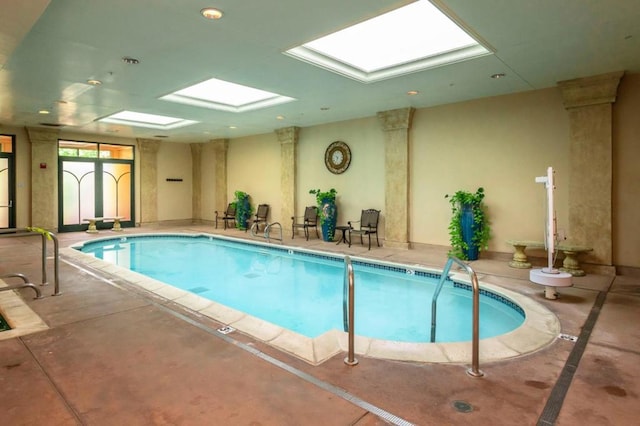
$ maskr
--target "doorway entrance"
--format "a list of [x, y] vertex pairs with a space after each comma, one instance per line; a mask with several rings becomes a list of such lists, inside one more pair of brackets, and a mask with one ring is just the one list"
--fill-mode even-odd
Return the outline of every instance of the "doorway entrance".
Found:
[[15, 228], [16, 224], [15, 203], [15, 135], [0, 135], [0, 229]]
[[60, 232], [87, 230], [90, 219], [105, 217], [105, 221], [95, 222], [98, 229], [112, 228], [113, 218], [119, 217], [122, 227], [134, 227], [134, 146], [60, 140], [58, 148], [59, 176], [59, 221], [58, 228]]

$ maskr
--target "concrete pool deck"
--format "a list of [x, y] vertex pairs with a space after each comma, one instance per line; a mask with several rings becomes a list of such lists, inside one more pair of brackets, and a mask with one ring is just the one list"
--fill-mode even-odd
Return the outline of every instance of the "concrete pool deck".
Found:
[[[574, 287], [560, 289], [560, 300], [545, 300], [542, 288], [528, 281], [528, 272], [507, 267], [509, 258], [472, 262], [482, 281], [529, 297], [559, 318], [562, 333], [579, 336], [592, 327], [592, 333], [578, 343], [558, 338], [534, 353], [504, 360], [481, 363], [483, 378], [471, 378], [464, 373], [470, 362], [446, 363], [389, 361], [358, 354], [359, 364], [353, 368], [344, 364], [342, 351], [316, 367], [238, 331], [225, 335], [215, 332], [223, 324], [169, 299], [131, 287], [122, 277], [87, 268], [63, 254], [60, 269], [62, 295], [53, 297], [51, 285], [42, 288], [45, 298], [33, 301], [33, 290], [20, 290], [22, 298], [48, 328], [35, 333], [0, 340], [0, 381], [3, 393], [0, 405], [2, 424], [175, 424], [350, 425], [413, 424], [487, 425], [516, 424], [613, 425], [634, 423], [640, 413], [639, 346], [640, 278], [625, 276], [590, 275], [573, 279]], [[285, 244], [441, 269], [447, 259], [443, 248], [427, 247], [408, 251], [332, 244], [314, 239], [286, 239]], [[0, 273], [23, 272], [36, 283], [40, 276], [40, 249], [38, 240], [13, 238], [0, 240]], [[237, 230], [215, 231], [210, 225], [125, 229], [125, 234], [144, 232], [214, 232], [246, 239], [251, 237]], [[105, 232], [95, 236], [84, 233], [58, 234], [62, 248], [79, 241], [110, 235]], [[594, 324], [589, 323], [598, 300], [604, 301]], [[576, 347], [584, 344], [584, 352], [576, 358]], [[566, 381], [567, 370], [574, 374]]]

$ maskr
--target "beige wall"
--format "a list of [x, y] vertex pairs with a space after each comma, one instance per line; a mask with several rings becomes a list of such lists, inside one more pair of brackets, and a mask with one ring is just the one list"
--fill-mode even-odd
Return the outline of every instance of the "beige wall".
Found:
[[227, 198], [230, 202], [234, 200], [234, 191], [239, 190], [249, 194], [251, 203], [255, 210], [258, 204], [270, 204], [269, 222], [282, 222], [280, 215], [281, 206], [280, 193], [280, 144], [275, 133], [271, 133], [251, 137], [234, 139], [229, 143], [227, 166], [228, 179]]
[[[184, 220], [192, 218], [192, 158], [190, 145], [185, 143], [175, 143], [163, 141], [160, 146], [157, 156], [157, 161], [158, 173], [157, 177], [158, 187], [158, 221], [175, 220]], [[165, 180], [168, 178], [177, 178], [182, 179], [182, 182], [169, 182]]]
[[490, 251], [507, 252], [511, 250], [504, 240], [511, 239], [543, 239], [545, 214], [545, 193], [543, 185], [534, 183], [535, 177], [546, 175], [547, 167], [551, 166], [556, 170], [557, 188], [555, 199], [559, 227], [570, 233], [568, 229], [568, 119], [558, 89], [544, 90], [416, 110], [411, 136], [411, 152], [410, 241], [414, 242], [444, 245], [449, 245], [448, 226], [451, 215], [449, 202], [444, 196], [463, 189], [474, 193], [479, 186], [485, 189], [485, 200], [493, 233], [489, 246]]
[[637, 216], [640, 209], [640, 73], [623, 77], [618, 90], [619, 95], [613, 107], [613, 190], [612, 197], [613, 233], [612, 237], [613, 258], [614, 264], [627, 266], [640, 267], [640, 221]]
[[[326, 191], [334, 187], [337, 191], [338, 224], [345, 224], [351, 220], [359, 220], [362, 209], [371, 208], [382, 210], [382, 223], [384, 218], [384, 143], [382, 130], [376, 117], [334, 123], [301, 129], [298, 147], [298, 159], [296, 198], [296, 215], [303, 215], [305, 206], [316, 205], [315, 196], [308, 193], [312, 188]], [[344, 141], [350, 147], [352, 158], [349, 168], [340, 175], [333, 174], [325, 167], [324, 156], [327, 148], [333, 141]]]
[[[484, 186], [493, 232], [490, 251], [511, 252], [505, 240], [512, 238], [542, 239], [545, 195], [541, 184], [535, 184], [534, 177], [544, 175], [548, 166], [556, 168], [556, 207], [559, 227], [571, 238], [568, 219], [569, 122], [558, 88], [530, 92], [416, 110], [410, 132], [410, 197], [409, 240], [414, 243], [448, 245], [449, 204], [443, 195], [462, 189], [473, 191], [480, 186]], [[296, 182], [296, 214], [301, 215], [305, 206], [315, 204], [315, 199], [307, 190], [314, 188], [325, 190], [334, 187], [338, 192], [339, 223], [359, 219], [360, 209], [372, 207], [384, 210], [384, 140], [380, 123], [373, 117], [302, 128], [298, 142]], [[638, 163], [640, 156], [640, 74], [624, 76], [613, 111], [613, 259], [615, 265], [640, 267], [640, 223], [635, 216], [639, 207], [640, 170]], [[229, 140], [227, 197], [231, 202], [234, 190], [243, 190], [251, 194], [253, 206], [264, 201], [272, 206], [270, 220], [288, 225], [290, 219], [280, 217], [280, 145], [274, 133]], [[163, 141], [158, 157], [159, 220], [191, 219], [191, 157], [189, 144], [179, 144]], [[17, 170], [17, 227], [30, 226], [30, 144], [23, 128], [0, 126], [0, 132], [17, 136], [16, 160]], [[205, 145], [202, 156], [203, 220], [213, 220], [213, 211], [226, 206], [215, 206], [214, 152]], [[350, 146], [353, 158], [350, 168], [342, 175], [333, 175], [324, 167], [324, 153], [328, 145], [335, 140], [342, 140]], [[61, 132], [61, 138], [136, 145], [135, 140]], [[139, 211], [139, 170], [136, 170], [136, 215]], [[182, 177], [183, 183], [165, 182], [167, 177]]]

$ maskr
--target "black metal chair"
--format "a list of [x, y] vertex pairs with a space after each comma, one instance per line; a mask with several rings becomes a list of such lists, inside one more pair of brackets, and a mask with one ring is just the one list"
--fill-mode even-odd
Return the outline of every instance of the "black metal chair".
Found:
[[294, 216], [291, 217], [292, 221], [292, 240], [295, 236], [296, 230], [302, 227], [307, 241], [309, 240], [309, 228], [315, 228], [316, 234], [319, 239], [319, 234], [317, 226], [318, 218], [318, 210], [317, 206], [309, 206], [305, 208], [305, 213], [303, 217], [302, 215], [303, 221], [300, 223], [296, 223], [296, 217]]
[[260, 224], [264, 224], [266, 227], [267, 223], [267, 218], [269, 211], [269, 205], [267, 204], [260, 204], [257, 209], [257, 211], [255, 217], [251, 223], [256, 224], [256, 231], [259, 231], [259, 228]]
[[236, 225], [235, 210], [235, 204], [230, 202], [225, 212], [220, 213], [217, 211], [215, 211], [215, 227], [217, 230], [218, 222], [221, 221], [224, 223], [224, 229], [226, 230], [228, 226], [231, 221], [233, 222], [233, 227], [237, 226]]
[[[360, 235], [361, 240], [361, 244], [363, 244], [363, 235], [368, 236], [368, 248], [370, 251], [371, 243], [371, 235], [375, 234], [378, 247], [380, 246], [379, 243], [377, 230], [379, 218], [380, 210], [370, 209], [362, 210], [361, 218], [360, 221], [348, 221], [349, 229], [349, 247], [351, 246], [352, 238], [352, 234]], [[359, 229], [355, 229], [353, 225], [359, 223]]]

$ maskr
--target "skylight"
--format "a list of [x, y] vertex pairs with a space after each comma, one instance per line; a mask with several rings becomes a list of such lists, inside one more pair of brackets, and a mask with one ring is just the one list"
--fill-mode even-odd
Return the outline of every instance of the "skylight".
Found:
[[162, 97], [159, 99], [197, 106], [227, 111], [240, 112], [267, 107], [295, 100], [295, 99], [258, 89], [214, 78], [202, 82], [194, 85], [177, 91]]
[[480, 44], [465, 31], [429, 1], [421, 0], [286, 51], [288, 55], [363, 82], [372, 82], [440, 66], [492, 53]]
[[182, 127], [196, 123], [197, 121], [188, 120], [166, 116], [135, 112], [126, 110], [103, 118], [97, 121], [103, 122], [141, 127], [167, 130]]

